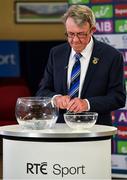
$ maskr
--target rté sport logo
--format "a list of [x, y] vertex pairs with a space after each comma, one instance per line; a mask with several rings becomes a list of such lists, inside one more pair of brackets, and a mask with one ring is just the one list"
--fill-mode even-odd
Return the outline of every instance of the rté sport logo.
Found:
[[[82, 175], [86, 174], [85, 167], [84, 165], [76, 166], [78, 167], [72, 166], [69, 167], [65, 166], [61, 166], [61, 165], [57, 163], [58, 164], [53, 164], [51, 168], [50, 168], [48, 168], [48, 164], [47, 162], [37, 163], [32, 163], [28, 162], [30, 163], [26, 163], [26, 170], [27, 174], [31, 174], [36, 175], [41, 174], [45, 176], [49, 174], [50, 173], [53, 175], [56, 176], [61, 176], [62, 178], [69, 175], [75, 176], [73, 175]], [[49, 169], [50, 169], [50, 171], [49, 173]]]

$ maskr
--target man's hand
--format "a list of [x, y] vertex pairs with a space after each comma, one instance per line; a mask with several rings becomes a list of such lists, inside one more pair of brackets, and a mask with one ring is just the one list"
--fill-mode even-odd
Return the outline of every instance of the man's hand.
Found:
[[67, 110], [73, 112], [77, 112], [75, 113], [79, 112], [78, 113], [85, 111], [88, 111], [88, 104], [86, 100], [78, 98], [73, 98], [75, 99], [70, 99], [72, 100], [68, 101]]
[[59, 95], [54, 98], [54, 102], [57, 107], [61, 109], [67, 109], [68, 105], [70, 101], [70, 97], [66, 95], [66, 96]]

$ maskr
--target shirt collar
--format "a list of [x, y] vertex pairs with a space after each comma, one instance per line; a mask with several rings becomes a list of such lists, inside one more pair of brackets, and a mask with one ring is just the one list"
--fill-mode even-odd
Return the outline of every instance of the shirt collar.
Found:
[[[92, 50], [93, 48], [94, 43], [93, 38], [92, 36], [90, 41], [85, 48], [81, 53], [83, 57], [88, 57], [88, 56]], [[71, 59], [75, 57], [74, 56], [76, 53], [72, 47], [71, 52], [71, 56], [70, 54]]]

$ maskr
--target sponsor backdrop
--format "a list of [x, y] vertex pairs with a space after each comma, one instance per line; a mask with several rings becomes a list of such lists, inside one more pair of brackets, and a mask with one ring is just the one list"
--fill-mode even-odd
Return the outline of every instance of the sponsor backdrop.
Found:
[[[95, 36], [97, 39], [103, 42], [107, 43], [112, 46], [119, 50], [123, 55], [124, 59], [124, 71], [126, 86], [127, 88], [127, 0], [68, 0], [69, 4], [83, 4], [87, 5], [92, 8], [94, 12], [97, 19], [97, 30]], [[112, 171], [114, 175], [125, 176], [127, 176], [127, 109], [126, 111], [127, 106], [124, 108], [113, 112], [113, 122], [114, 126], [118, 127], [118, 133], [117, 135], [113, 137], [112, 146]]]
[[20, 75], [20, 69], [19, 65], [20, 67], [19, 60], [19, 49], [18, 42], [14, 41], [0, 41], [0, 77], [19, 77]]

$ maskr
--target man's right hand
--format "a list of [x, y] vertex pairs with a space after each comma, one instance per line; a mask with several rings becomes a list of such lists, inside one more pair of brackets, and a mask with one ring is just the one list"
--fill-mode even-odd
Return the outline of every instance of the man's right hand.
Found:
[[70, 96], [66, 95], [65, 96], [59, 95], [55, 97], [53, 101], [56, 106], [61, 109], [67, 109], [67, 107], [71, 99]]

